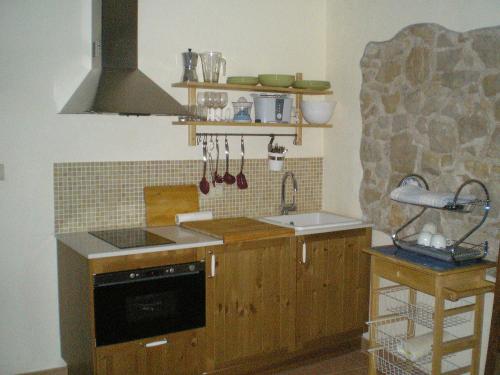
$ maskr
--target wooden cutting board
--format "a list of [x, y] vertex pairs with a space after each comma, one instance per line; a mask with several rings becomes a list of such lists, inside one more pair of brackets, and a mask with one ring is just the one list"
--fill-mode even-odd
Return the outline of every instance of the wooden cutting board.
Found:
[[288, 237], [295, 236], [294, 230], [290, 228], [286, 228], [262, 222], [252, 219], [241, 217], [239, 218], [230, 218], [191, 222], [185, 222], [180, 225], [183, 227], [222, 239], [223, 239], [225, 244], [247, 241]]
[[181, 213], [195, 212], [199, 211], [199, 204], [198, 191], [196, 185], [168, 185], [164, 186], [144, 187], [144, 197], [146, 209], [146, 225], [150, 227], [175, 225], [175, 215]]

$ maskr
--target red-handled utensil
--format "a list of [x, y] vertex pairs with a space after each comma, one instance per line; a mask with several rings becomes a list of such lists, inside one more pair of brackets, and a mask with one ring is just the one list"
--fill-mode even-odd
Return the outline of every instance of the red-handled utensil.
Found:
[[244, 139], [242, 135], [241, 140], [241, 162], [240, 171], [238, 175], [236, 177], [237, 185], [239, 189], [246, 189], [248, 188], [248, 184], [245, 175], [243, 174], [244, 160], [244, 156], [245, 152], [244, 147]]
[[226, 184], [230, 185], [234, 184], [235, 180], [235, 177], [229, 173], [229, 147], [227, 139], [227, 135], [225, 138], [225, 147], [226, 165], [226, 169], [223, 179]]
[[200, 191], [204, 194], [207, 195], [210, 189], [210, 184], [206, 178], [207, 160], [207, 138], [205, 137], [203, 141], [203, 176], [199, 184]]

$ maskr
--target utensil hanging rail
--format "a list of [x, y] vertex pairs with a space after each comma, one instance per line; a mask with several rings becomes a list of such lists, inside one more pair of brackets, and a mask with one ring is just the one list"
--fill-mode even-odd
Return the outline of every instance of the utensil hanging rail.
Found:
[[200, 132], [196, 132], [196, 144], [198, 145], [203, 137], [229, 137], [233, 136], [240, 137], [270, 137], [272, 140], [276, 137], [294, 137], [294, 145], [297, 137], [296, 133], [284, 133], [280, 134], [268, 133], [222, 133]]

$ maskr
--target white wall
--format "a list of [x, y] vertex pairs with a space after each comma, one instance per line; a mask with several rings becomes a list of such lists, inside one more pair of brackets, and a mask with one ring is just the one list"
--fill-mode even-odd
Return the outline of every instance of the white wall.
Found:
[[[323, 206], [327, 209], [355, 217], [362, 217], [359, 201], [359, 190], [362, 177], [362, 169], [359, 154], [362, 129], [359, 96], [361, 85], [361, 72], [359, 64], [366, 45], [371, 41], [382, 41], [390, 39], [401, 29], [411, 24], [433, 22], [455, 31], [466, 31], [472, 29], [500, 25], [500, 2], [496, 0], [372, 0], [327, 0], [327, 77], [332, 83], [335, 97], [338, 102], [333, 118], [334, 128], [324, 131], [324, 190]], [[379, 232], [374, 232], [374, 241], [378, 244], [390, 243], [389, 237]]]
[[[187, 146], [187, 129], [170, 125], [172, 118], [159, 117], [135, 118], [89, 115], [57, 115], [58, 112], [90, 68], [90, 0], [1, 0], [0, 8], [0, 162], [5, 164], [6, 181], [0, 181], [0, 371], [2, 375], [61, 366], [58, 325], [56, 245], [53, 235], [53, 189], [52, 166], [54, 162], [74, 161], [192, 159], [201, 157], [199, 148]], [[196, 51], [213, 49], [222, 51], [227, 59], [228, 75], [249, 75], [272, 72], [294, 73], [302, 71], [306, 77], [324, 79], [326, 65], [325, 50], [325, 0], [301, 1], [258, 0], [246, 1], [216, 0], [139, 0], [139, 64], [142, 70], [182, 102], [188, 97], [185, 90], [170, 88], [170, 84], [179, 80], [183, 69], [179, 55], [189, 47]], [[322, 156], [321, 130], [304, 131], [304, 146], [295, 148], [288, 138], [284, 143], [291, 149], [290, 156]], [[267, 138], [247, 140], [249, 158], [265, 158]]]

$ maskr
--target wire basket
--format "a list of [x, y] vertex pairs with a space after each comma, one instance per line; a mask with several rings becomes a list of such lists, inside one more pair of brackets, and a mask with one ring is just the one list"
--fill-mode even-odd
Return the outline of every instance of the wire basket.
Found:
[[[369, 352], [373, 357], [377, 370], [381, 373], [391, 375], [428, 375], [432, 374], [432, 363], [430, 362], [423, 364], [414, 362], [404, 359], [393, 353], [382, 348], [378, 348], [374, 349], [370, 349]], [[459, 369], [459, 366], [446, 359], [443, 359], [441, 365], [441, 372], [443, 373]]]
[[[377, 347], [369, 350], [375, 361], [378, 370], [384, 374], [397, 375], [411, 375], [432, 374], [432, 347], [429, 346], [428, 351], [423, 353], [417, 360], [410, 360], [404, 356], [399, 352], [398, 348], [402, 347], [405, 341], [415, 336], [415, 327], [408, 328], [410, 322], [407, 318], [400, 316], [368, 322], [371, 337]], [[454, 370], [460, 367], [452, 362], [453, 355], [449, 355], [442, 359], [442, 372]], [[432, 330], [426, 329], [427, 334]]]
[[[402, 294], [410, 291], [410, 288], [406, 286], [395, 286], [388, 289], [384, 289], [378, 292], [380, 299], [380, 304], [384, 306], [386, 310], [393, 313], [406, 318], [431, 330], [434, 328], [434, 308], [430, 305], [422, 302], [418, 302], [415, 304], [409, 303], [401, 298]], [[471, 321], [473, 315], [472, 311], [468, 311], [462, 313], [445, 317], [443, 324], [443, 328], [448, 328], [466, 323]], [[453, 304], [453, 308], [466, 306], [474, 304], [468, 299], [462, 299]]]

